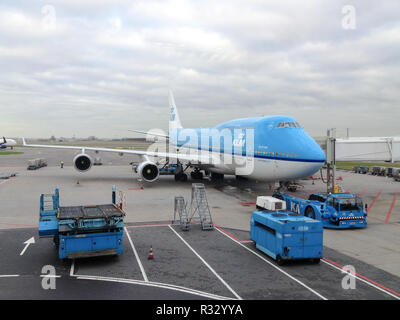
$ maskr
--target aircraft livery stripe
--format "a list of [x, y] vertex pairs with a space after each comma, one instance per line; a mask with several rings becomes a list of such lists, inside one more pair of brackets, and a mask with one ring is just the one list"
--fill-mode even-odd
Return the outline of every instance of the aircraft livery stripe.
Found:
[[[306, 159], [292, 158], [274, 157], [270, 156], [254, 155], [251, 157], [263, 159], [279, 160], [284, 161], [303, 162], [323, 163], [326, 161], [324, 160]], [[179, 148], [182, 147], [189, 149], [196, 149], [199, 151], [203, 151], [212, 152], [207, 149], [197, 148], [192, 148], [187, 146], [181, 145], [177, 145], [175, 146]], [[226, 153], [222, 150], [223, 151], [213, 151], [213, 152], [229, 154], [234, 155], [242, 156], [246, 156], [246, 154], [242, 152], [241, 154], [232, 152], [230, 153]]]

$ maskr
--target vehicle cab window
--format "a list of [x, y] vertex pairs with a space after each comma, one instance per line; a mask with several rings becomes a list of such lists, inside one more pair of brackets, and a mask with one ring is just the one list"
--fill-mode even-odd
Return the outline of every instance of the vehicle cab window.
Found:
[[339, 210], [339, 201], [337, 199], [333, 199], [333, 203], [332, 205], [338, 212]]

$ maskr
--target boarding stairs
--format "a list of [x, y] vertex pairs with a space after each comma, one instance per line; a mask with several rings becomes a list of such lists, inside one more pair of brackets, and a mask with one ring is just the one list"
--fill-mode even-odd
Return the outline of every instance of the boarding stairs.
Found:
[[210, 230], [214, 229], [214, 227], [209, 207], [205, 188], [204, 184], [200, 183], [192, 183], [192, 192], [191, 199], [190, 212], [189, 223], [197, 212], [203, 230]]
[[190, 221], [187, 213], [185, 199], [181, 196], [177, 196], [175, 197], [174, 214], [174, 221], [176, 221], [176, 217], [178, 213], [180, 225], [181, 230], [185, 231], [189, 230], [190, 225]]

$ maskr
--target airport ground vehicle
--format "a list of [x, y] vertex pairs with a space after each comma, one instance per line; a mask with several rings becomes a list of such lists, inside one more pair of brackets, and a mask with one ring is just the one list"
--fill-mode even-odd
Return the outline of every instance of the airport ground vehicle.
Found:
[[357, 173], [367, 174], [369, 171], [369, 167], [367, 166], [354, 166], [353, 169], [354, 172]]
[[183, 172], [185, 171], [180, 163], [171, 164], [167, 163], [164, 166], [159, 169], [159, 174], [162, 175], [174, 175], [175, 179], [175, 181], [187, 181], [187, 174]]
[[318, 263], [323, 254], [323, 224], [322, 222], [291, 211], [285, 210], [285, 201], [278, 200], [271, 197], [262, 197], [265, 208], [258, 206], [259, 209], [253, 212], [250, 223], [250, 237], [256, 244], [257, 249], [262, 251], [276, 260], [280, 266], [286, 261], [300, 259], [311, 259], [312, 262]]
[[122, 254], [123, 230], [125, 213], [115, 203], [115, 189], [113, 186], [113, 200], [111, 204], [79, 206], [69, 206], [61, 207], [59, 201], [59, 190], [57, 187], [54, 194], [42, 194], [40, 198], [39, 219], [39, 237], [52, 237], [57, 248], [60, 259], [68, 259], [108, 255], [115, 255]]
[[94, 157], [93, 165], [102, 165], [103, 164], [101, 158], [100, 157], [96, 157], [95, 159]]
[[323, 222], [325, 228], [345, 229], [356, 228], [363, 228], [367, 227], [366, 212], [363, 207], [363, 203], [361, 198], [353, 194], [349, 193], [312, 194], [310, 195], [308, 200], [293, 197], [287, 194], [277, 192], [272, 196], [285, 201], [288, 209], [297, 213]]
[[385, 176], [386, 174], [386, 169], [385, 167], [381, 167], [375, 166], [376, 167], [372, 167], [371, 173], [372, 175]]
[[37, 158], [37, 159], [30, 160], [28, 161], [28, 165], [27, 169], [30, 170], [34, 170], [47, 166], [47, 161], [45, 159], [41, 158]]
[[393, 174], [392, 175], [395, 181], [400, 181], [400, 168], [397, 168], [393, 170]]

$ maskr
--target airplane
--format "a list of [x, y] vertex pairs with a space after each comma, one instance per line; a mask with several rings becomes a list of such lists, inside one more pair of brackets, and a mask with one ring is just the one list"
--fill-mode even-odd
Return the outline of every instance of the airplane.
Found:
[[[189, 167], [193, 168], [191, 179], [202, 179], [203, 173], [210, 174], [213, 181], [223, 179], [225, 175], [232, 175], [261, 181], [285, 183], [312, 175], [320, 169], [325, 162], [325, 154], [318, 144], [298, 123], [295, 119], [289, 116], [267, 116], [239, 119], [228, 121], [211, 128], [186, 129], [182, 127], [172, 92], [169, 92], [169, 105], [170, 111], [169, 130], [167, 135], [157, 133], [151, 134], [166, 139], [169, 147], [166, 152], [159, 151], [103, 148], [99, 147], [48, 145], [27, 144], [24, 138], [22, 138], [24, 146], [46, 148], [71, 149], [82, 151], [73, 158], [74, 168], [80, 172], [86, 172], [92, 167], [93, 159], [85, 151], [106, 152], [112, 152], [120, 154], [133, 154], [140, 157], [141, 161], [137, 163], [132, 163], [140, 181], [153, 182], [159, 179], [160, 173], [159, 165], [152, 158], [164, 158], [168, 162], [173, 161], [176, 168], [174, 172], [176, 181], [187, 181], [185, 170]], [[134, 132], [147, 133], [139, 130], [129, 130]]]
[[3, 137], [2, 141], [0, 141], [0, 149], [6, 149], [4, 148], [10, 147], [12, 149], [14, 148], [12, 147], [16, 145], [16, 141], [12, 139]]

